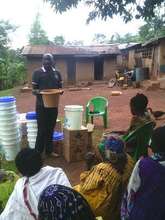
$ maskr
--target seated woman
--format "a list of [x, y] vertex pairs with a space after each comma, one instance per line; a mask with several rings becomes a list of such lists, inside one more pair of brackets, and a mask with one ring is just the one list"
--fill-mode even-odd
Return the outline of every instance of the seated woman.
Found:
[[113, 135], [115, 136], [110, 136], [107, 140], [105, 144], [104, 152], [102, 155], [102, 160], [104, 161], [95, 166], [93, 166], [91, 170], [83, 172], [80, 177], [80, 184], [74, 188], [83, 195], [88, 202], [94, 212], [95, 216], [102, 216], [104, 220], [118, 220], [120, 215], [120, 202], [122, 197], [122, 193], [126, 186], [134, 165], [133, 160], [125, 153], [124, 148], [124, 143], [117, 135]]
[[13, 190], [16, 182], [18, 180], [19, 176], [17, 175], [12, 171], [8, 171], [2, 170], [0, 168], [0, 213], [2, 212], [5, 207], [6, 204], [9, 198], [9, 197]]
[[16, 157], [15, 162], [17, 169], [21, 173], [23, 177], [18, 180], [4, 210], [0, 216], [0, 220], [32, 220], [37, 219], [38, 213], [38, 209], [37, 209], [39, 197], [42, 191], [48, 186], [52, 184], [59, 184], [71, 187], [70, 183], [67, 177], [61, 168], [56, 168], [48, 166], [42, 167], [43, 163], [40, 154], [33, 149], [26, 148], [20, 151]]
[[130, 108], [132, 116], [131, 123], [130, 121], [130, 126], [127, 132], [128, 133], [132, 131], [137, 129], [137, 128], [142, 126], [148, 122], [152, 121], [155, 122], [153, 118], [149, 112], [147, 111], [148, 99], [144, 94], [137, 93], [137, 95], [131, 98], [130, 103]]
[[40, 197], [38, 205], [39, 219], [42, 220], [95, 220], [95, 217], [90, 207], [87, 202], [79, 193], [72, 189], [65, 186], [59, 185], [51, 185], [45, 189], [42, 193]]
[[151, 148], [153, 149], [153, 155], [147, 158], [147, 157], [142, 159], [137, 162], [134, 169], [128, 184], [127, 190], [124, 196], [122, 204], [121, 213], [121, 220], [161, 220], [165, 219], [165, 160], [165, 127], [158, 127], [154, 132], [152, 138]]
[[[126, 136], [131, 132], [134, 131], [139, 128], [143, 126], [147, 123], [149, 122], [153, 122], [153, 126], [156, 124], [155, 121], [149, 112], [147, 111], [148, 99], [144, 94], [140, 94], [138, 93], [137, 95], [132, 98], [131, 97], [130, 104], [130, 108], [132, 115], [132, 117], [129, 128], [125, 134], [123, 135]], [[131, 155], [133, 155], [134, 149], [136, 145], [136, 139], [135, 141], [134, 139], [129, 142], [126, 143], [126, 151]]]

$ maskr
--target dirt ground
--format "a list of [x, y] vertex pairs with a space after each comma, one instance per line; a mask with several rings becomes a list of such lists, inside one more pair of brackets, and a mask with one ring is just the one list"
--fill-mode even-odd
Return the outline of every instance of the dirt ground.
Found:
[[[102, 96], [106, 97], [109, 101], [109, 108], [108, 106], [109, 114], [109, 125], [108, 130], [125, 130], [128, 128], [131, 116], [129, 109], [129, 99], [137, 93], [142, 93], [146, 94], [149, 99], [149, 106], [153, 108], [153, 110], [165, 110], [165, 91], [161, 90], [151, 91], [145, 91], [141, 89], [136, 89], [130, 88], [126, 90], [122, 90], [123, 95], [117, 96], [111, 96], [112, 89], [108, 88], [105, 84], [98, 85], [94, 85], [90, 87], [90, 90], [70, 91], [66, 88], [63, 95], [61, 97], [59, 109], [59, 117], [64, 116], [64, 106], [73, 104], [82, 105], [85, 107], [86, 104], [89, 99], [95, 96]], [[68, 164], [61, 158], [54, 160], [53, 158], [45, 162], [48, 164], [61, 167], [65, 170], [68, 175], [70, 179], [72, 184], [77, 184], [79, 181], [79, 175], [84, 169], [84, 162], [80, 162]], [[17, 108], [20, 113], [22, 113], [35, 110], [35, 97], [29, 92], [27, 93], [16, 94], [17, 102]], [[102, 129], [103, 122], [101, 118], [99, 118], [94, 121], [97, 129]], [[157, 121], [157, 126], [165, 124], [165, 118], [160, 119], [162, 120]], [[113, 90], [120, 90], [117, 88], [113, 88]]]

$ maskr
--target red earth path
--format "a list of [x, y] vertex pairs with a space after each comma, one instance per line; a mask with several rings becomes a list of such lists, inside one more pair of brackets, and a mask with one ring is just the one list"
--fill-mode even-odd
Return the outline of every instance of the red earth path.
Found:
[[[147, 91], [140, 89], [136, 89], [130, 88], [126, 90], [122, 90], [123, 95], [117, 96], [112, 96], [111, 93], [112, 89], [108, 88], [107, 85], [94, 85], [90, 87], [90, 90], [72, 91], [66, 88], [63, 95], [61, 97], [59, 108], [59, 117], [64, 116], [64, 105], [70, 105], [74, 104], [79, 105], [83, 105], [84, 107], [89, 99], [95, 96], [102, 96], [106, 97], [109, 101], [109, 108], [108, 106], [109, 114], [109, 130], [126, 130], [129, 124], [131, 116], [129, 108], [129, 99], [137, 93], [142, 93], [146, 94], [149, 100], [149, 106], [153, 108], [153, 110], [161, 110], [165, 111], [165, 91], [161, 90], [151, 91]], [[72, 163], [68, 165], [64, 160], [59, 158], [60, 159], [51, 159], [45, 162], [49, 164], [62, 167], [66, 172], [70, 178], [70, 179], [73, 184], [77, 184], [79, 181], [79, 175], [84, 168], [84, 163], [82, 162]], [[17, 102], [17, 108], [20, 113], [22, 113], [35, 110], [35, 97], [30, 92], [24, 93], [16, 94]], [[98, 128], [102, 125], [102, 119], [96, 119], [95, 124]], [[165, 124], [165, 118], [157, 122], [158, 125], [162, 125]], [[112, 90], [119, 90], [116, 88]]]

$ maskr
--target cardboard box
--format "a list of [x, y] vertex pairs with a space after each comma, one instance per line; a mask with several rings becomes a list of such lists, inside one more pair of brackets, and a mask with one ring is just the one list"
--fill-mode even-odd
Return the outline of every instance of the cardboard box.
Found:
[[87, 151], [88, 143], [88, 132], [87, 128], [84, 127], [80, 130], [71, 130], [64, 128], [64, 140], [63, 155], [66, 161], [69, 162], [74, 162], [82, 160], [84, 160], [84, 157]]

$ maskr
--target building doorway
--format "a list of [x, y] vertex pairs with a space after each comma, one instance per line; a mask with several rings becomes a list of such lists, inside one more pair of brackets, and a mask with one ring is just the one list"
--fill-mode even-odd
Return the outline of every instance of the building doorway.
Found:
[[94, 80], [103, 80], [103, 65], [104, 63], [103, 58], [97, 57], [96, 57], [94, 61]]
[[76, 63], [74, 58], [68, 58], [67, 61], [67, 73], [68, 83], [73, 84], [76, 82]]

